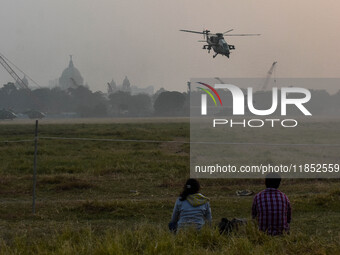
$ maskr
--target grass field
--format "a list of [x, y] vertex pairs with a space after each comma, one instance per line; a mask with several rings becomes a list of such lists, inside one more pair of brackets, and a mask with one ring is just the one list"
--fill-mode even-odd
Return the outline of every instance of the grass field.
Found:
[[[213, 219], [213, 228], [204, 228], [201, 232], [189, 231], [174, 236], [167, 231], [167, 224], [170, 219], [174, 203], [185, 181], [189, 176], [189, 144], [160, 142], [153, 143], [115, 142], [39, 139], [38, 151], [37, 214], [32, 216], [31, 209], [33, 154], [33, 142], [17, 143], [0, 143], [0, 254], [161, 254], [340, 254], [340, 181], [336, 179], [323, 180], [287, 179], [283, 180], [281, 190], [289, 196], [293, 210], [293, 220], [291, 226], [291, 235], [282, 237], [270, 237], [258, 232], [252, 222], [230, 236], [220, 236], [214, 227], [222, 217], [238, 217], [250, 219], [250, 212], [252, 197], [237, 197], [235, 191], [241, 189], [250, 189], [257, 192], [263, 189], [263, 180], [229, 179], [201, 180], [202, 192], [211, 199]], [[182, 120], [168, 122], [164, 121], [147, 121], [119, 123], [47, 123], [39, 126], [39, 137], [78, 137], [172, 141], [189, 141], [189, 123]], [[20, 125], [7, 123], [0, 126], [0, 141], [11, 140], [33, 139], [34, 124], [24, 123]], [[332, 134], [332, 139], [340, 141], [340, 132]], [[317, 130], [322, 129], [322, 125], [318, 125]]]

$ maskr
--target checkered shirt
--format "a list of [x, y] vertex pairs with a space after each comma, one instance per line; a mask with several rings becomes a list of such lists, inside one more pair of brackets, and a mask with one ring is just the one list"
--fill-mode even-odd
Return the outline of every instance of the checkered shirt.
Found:
[[289, 200], [286, 195], [277, 189], [273, 188], [267, 188], [259, 193], [254, 197], [252, 209], [252, 215], [253, 219], [257, 219], [260, 230], [266, 232], [270, 235], [279, 235], [285, 232], [289, 232], [289, 224], [291, 220], [291, 206]]

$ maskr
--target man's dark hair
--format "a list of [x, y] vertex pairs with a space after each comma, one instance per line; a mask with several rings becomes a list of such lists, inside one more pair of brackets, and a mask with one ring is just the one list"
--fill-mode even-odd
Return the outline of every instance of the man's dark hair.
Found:
[[198, 181], [195, 179], [191, 178], [187, 180], [182, 192], [180, 195], [180, 201], [182, 201], [186, 200], [187, 196], [193, 194], [198, 193], [200, 189], [200, 185]]
[[273, 188], [278, 189], [280, 185], [281, 179], [280, 175], [276, 173], [270, 173], [266, 176], [265, 181], [266, 188]]

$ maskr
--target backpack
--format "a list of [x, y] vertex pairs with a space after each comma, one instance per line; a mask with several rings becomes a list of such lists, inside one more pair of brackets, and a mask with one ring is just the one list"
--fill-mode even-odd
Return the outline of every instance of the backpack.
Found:
[[237, 231], [239, 226], [242, 225], [244, 225], [248, 222], [246, 221], [248, 220], [244, 219], [233, 218], [231, 221], [226, 218], [222, 218], [219, 224], [218, 223], [219, 233], [222, 234], [229, 234], [234, 230], [236, 230]]

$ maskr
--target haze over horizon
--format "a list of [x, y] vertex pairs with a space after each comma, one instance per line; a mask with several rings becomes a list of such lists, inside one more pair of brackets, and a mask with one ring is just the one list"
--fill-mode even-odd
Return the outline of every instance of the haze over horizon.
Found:
[[[177, 0], [168, 1], [146, 0], [142, 1], [134, 0], [129, 1], [119, 0], [112, 1], [68, 0], [49, 1], [39, 0], [3, 0], [0, 12], [0, 29], [2, 37], [0, 52], [8, 58], [42, 86], [47, 86], [49, 81], [59, 77], [68, 64], [70, 54], [72, 54], [74, 63], [92, 90], [106, 91], [106, 84], [113, 78], [119, 85], [127, 75], [131, 83], [140, 87], [154, 86], [156, 90], [163, 87], [169, 90], [185, 91], [187, 81], [194, 77], [265, 77], [273, 61], [278, 61], [276, 77], [298, 77], [339, 78], [340, 41], [339, 2], [332, 0], [327, 1], [313, 0], [288, 1], [250, 0], [239, 1]], [[202, 48], [202, 43], [197, 42], [203, 36], [179, 32], [179, 29], [201, 30], [208, 29], [212, 32], [222, 32], [234, 28], [233, 33], [261, 33], [260, 37], [226, 37], [227, 42], [235, 45], [236, 49], [231, 55], [230, 59], [219, 55], [215, 59]], [[1, 66], [0, 71], [0, 86], [12, 80], [11, 76]], [[330, 86], [326, 88], [331, 94], [339, 91], [339, 86]]]

